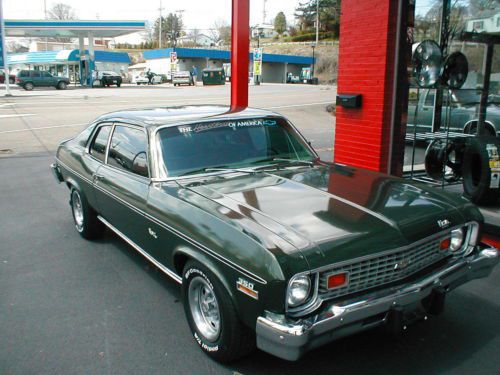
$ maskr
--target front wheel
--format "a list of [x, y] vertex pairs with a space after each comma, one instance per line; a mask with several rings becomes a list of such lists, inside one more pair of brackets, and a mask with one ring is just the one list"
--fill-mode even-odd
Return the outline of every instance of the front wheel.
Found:
[[183, 272], [182, 293], [184, 308], [188, 323], [196, 342], [207, 355], [220, 362], [229, 362], [249, 354], [255, 346], [255, 338], [253, 332], [241, 323], [238, 317], [232, 300], [222, 284], [209, 270], [197, 262], [189, 261], [186, 265]]
[[71, 198], [70, 200], [73, 217], [76, 229], [83, 238], [90, 239], [98, 238], [103, 234], [104, 226], [99, 220], [96, 213], [89, 204], [84, 195], [80, 191], [75, 188], [71, 188]]
[[57, 89], [61, 90], [65, 90], [67, 87], [67, 86], [66, 82], [59, 82], [57, 86]]
[[28, 91], [29, 91], [33, 90], [34, 86], [31, 82], [27, 82], [29, 83], [24, 84], [24, 89]]

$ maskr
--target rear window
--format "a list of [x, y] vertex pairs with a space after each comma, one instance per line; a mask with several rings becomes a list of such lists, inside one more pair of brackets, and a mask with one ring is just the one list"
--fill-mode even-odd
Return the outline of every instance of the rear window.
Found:
[[242, 118], [228, 121], [205, 122], [164, 128], [158, 131], [158, 137], [166, 175], [175, 176], [192, 173], [204, 168], [221, 167], [248, 167], [277, 158], [297, 160], [312, 160], [316, 157], [307, 147], [299, 135], [283, 118], [254, 118], [248, 119]]
[[19, 77], [29, 77], [29, 71], [20, 71], [19, 73]]

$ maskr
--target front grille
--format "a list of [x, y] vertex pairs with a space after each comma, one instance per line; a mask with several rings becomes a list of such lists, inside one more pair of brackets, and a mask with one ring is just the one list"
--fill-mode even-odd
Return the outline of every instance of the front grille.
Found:
[[[330, 299], [380, 286], [384, 284], [391, 283], [412, 275], [440, 261], [449, 255], [449, 251], [444, 251], [440, 249], [440, 241], [446, 237], [444, 235], [437, 238], [434, 237], [403, 249], [388, 253], [363, 259], [346, 264], [342, 264], [320, 272], [319, 275], [319, 297], [323, 300]], [[348, 281], [346, 285], [338, 288], [329, 290], [327, 286], [328, 277], [332, 275], [345, 272], [348, 273]]]

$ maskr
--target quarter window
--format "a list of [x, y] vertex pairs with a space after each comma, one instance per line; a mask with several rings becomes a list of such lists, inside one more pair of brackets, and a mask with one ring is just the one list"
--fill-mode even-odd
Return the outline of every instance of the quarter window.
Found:
[[106, 148], [111, 130], [111, 125], [106, 125], [101, 127], [97, 131], [96, 135], [94, 138], [90, 147], [90, 154], [103, 162], [105, 161]]
[[116, 126], [112, 136], [111, 141], [108, 159], [108, 164], [113, 166], [141, 176], [148, 177], [147, 143], [147, 139], [146, 135], [142, 130], [125, 126], [120, 126]]

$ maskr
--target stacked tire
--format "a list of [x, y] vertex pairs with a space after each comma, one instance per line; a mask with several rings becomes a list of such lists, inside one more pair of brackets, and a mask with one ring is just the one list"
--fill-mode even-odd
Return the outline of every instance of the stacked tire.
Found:
[[500, 196], [500, 140], [495, 137], [489, 136], [480, 136], [469, 139], [464, 154], [462, 167], [464, 195], [473, 202], [479, 204], [491, 204], [497, 202]]

